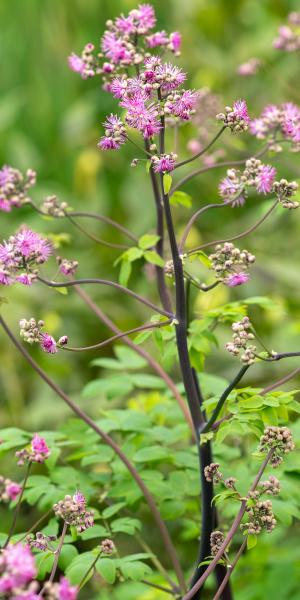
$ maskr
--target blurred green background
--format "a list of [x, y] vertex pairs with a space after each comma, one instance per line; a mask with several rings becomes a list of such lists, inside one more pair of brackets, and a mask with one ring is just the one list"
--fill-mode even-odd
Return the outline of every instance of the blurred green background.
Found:
[[[79, 52], [87, 41], [97, 44], [105, 27], [105, 21], [133, 8], [137, 3], [132, 0], [3, 0], [0, 4], [1, 39], [0, 162], [24, 169], [31, 167], [37, 170], [39, 178], [32, 197], [39, 203], [45, 195], [54, 193], [78, 210], [95, 210], [119, 220], [139, 235], [154, 230], [155, 216], [150, 185], [145, 183], [144, 168], [130, 169], [129, 164], [136, 155], [134, 149], [128, 145], [117, 153], [100, 153], [96, 146], [106, 114], [116, 110], [116, 104], [96, 80], [83, 81], [68, 69], [67, 57], [72, 51]], [[247, 100], [251, 116], [257, 116], [265, 104], [288, 101], [299, 102], [299, 56], [276, 53], [271, 46], [279, 25], [285, 21], [288, 13], [299, 8], [297, 0], [154, 0], [159, 29], [180, 30], [183, 36], [183, 48], [179, 63], [189, 74], [189, 87], [209, 86], [220, 98], [220, 107], [241, 96]], [[243, 288], [229, 292], [228, 288], [217, 289], [207, 298], [195, 298], [196, 311], [201, 314], [206, 308], [251, 295], [268, 296], [275, 300], [277, 306], [271, 310], [253, 309], [252, 314], [257, 327], [270, 347], [283, 351], [299, 350], [300, 325], [299, 245], [300, 227], [298, 211], [278, 210], [271, 220], [245, 242], [245, 246], [258, 257], [250, 284]], [[108, 332], [87, 309], [72, 291], [66, 296], [34, 286], [30, 289], [18, 285], [1, 293], [10, 301], [3, 309], [4, 315], [16, 333], [20, 317], [44, 319], [47, 330], [57, 336], [68, 334], [72, 346], [93, 344], [108, 336]], [[20, 426], [33, 431], [40, 427], [55, 427], [70, 413], [34, 375], [1, 334], [0, 391], [0, 420], [2, 426]], [[63, 221], [45, 221], [26, 207], [9, 214], [1, 213], [0, 234], [5, 239], [25, 222], [34, 229], [48, 233], [66, 233], [68, 237], [58, 254], [79, 260], [79, 275], [117, 278], [118, 270], [112, 265], [119, 252], [95, 245]], [[89, 363], [96, 353], [76, 354], [61, 353], [55, 358], [32, 349], [40, 364], [80, 403], [93, 415], [98, 416], [100, 407], [93, 401], [82, 400], [80, 390], [95, 374]], [[192, 244], [237, 233], [251, 225], [267, 208], [262, 198], [250, 199], [243, 211], [226, 210], [207, 213], [191, 237]], [[90, 288], [89, 292], [122, 330], [146, 321], [148, 312], [122, 296], [121, 302], [114, 291]], [[216, 200], [218, 183], [224, 172], [219, 170], [193, 180], [183, 188], [193, 197], [193, 209]], [[224, 157], [229, 159], [249, 155], [260, 147], [260, 143], [249, 135], [233, 138], [227, 135], [224, 144]], [[274, 366], [256, 366], [247, 379], [256, 385], [268, 384], [296, 366], [283, 363]], [[284, 151], [282, 156], [268, 157], [277, 166], [281, 176], [296, 179], [300, 177], [298, 156]], [[208, 371], [229, 378], [236, 365], [223, 351], [222, 344], [207, 364]], [[263, 67], [257, 77], [241, 79], [236, 74], [236, 66], [254, 56], [262, 59]], [[131, 283], [135, 290], [146, 293], [149, 289], [149, 273], [135, 267]], [[123, 240], [105, 226], [86, 223], [99, 236], [112, 241]], [[180, 131], [180, 156], [187, 156], [186, 143], [194, 134], [190, 124]], [[280, 572], [284, 578], [292, 550], [288, 548], [280, 562]], [[180, 230], [187, 217], [187, 209], [178, 209], [175, 216]], [[269, 580], [268, 594], [254, 597], [280, 599]], [[291, 388], [299, 387], [299, 377], [287, 385]], [[251, 574], [258, 569], [254, 556]], [[229, 327], [222, 334], [225, 341], [229, 336]], [[245, 590], [242, 600], [252, 600]], [[212, 136], [218, 126], [212, 122]], [[109, 347], [102, 354], [109, 355], [112, 351]], [[51, 267], [45, 270], [51, 278]]]

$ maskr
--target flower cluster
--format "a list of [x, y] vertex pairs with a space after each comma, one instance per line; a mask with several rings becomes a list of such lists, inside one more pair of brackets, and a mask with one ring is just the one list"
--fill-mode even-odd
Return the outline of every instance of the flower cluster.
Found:
[[280, 492], [280, 482], [275, 476], [271, 475], [268, 479], [264, 481], [259, 484], [264, 493], [268, 495], [278, 495]]
[[233, 335], [232, 342], [226, 343], [225, 347], [229, 352], [235, 356], [240, 356], [241, 361], [245, 364], [250, 365], [255, 361], [256, 346], [247, 343], [255, 338], [254, 334], [249, 331], [251, 328], [251, 324], [249, 319], [246, 315], [242, 320], [238, 322], [234, 322], [232, 325]]
[[50, 216], [57, 217], [64, 217], [66, 212], [69, 207], [67, 203], [63, 202], [59, 203], [56, 195], [50, 195], [52, 196], [47, 196], [44, 201], [41, 208], [44, 213]]
[[68, 336], [61, 336], [57, 342], [50, 334], [41, 331], [44, 326], [44, 321], [41, 320], [37, 321], [33, 318], [28, 319], [22, 318], [19, 323], [20, 327], [20, 335], [24, 341], [31, 345], [35, 343], [39, 343], [42, 349], [46, 352], [51, 354], [55, 354], [58, 350], [58, 348], [65, 346], [68, 342]]
[[231, 243], [226, 241], [223, 245], [218, 244], [215, 248], [215, 253], [210, 255], [211, 264], [211, 268], [215, 273], [217, 280], [222, 282], [230, 287], [234, 287], [246, 283], [250, 276], [244, 271], [249, 268], [249, 266], [255, 262], [255, 256], [250, 253], [246, 250], [240, 250]]
[[233, 103], [233, 107], [227, 106], [225, 108], [225, 112], [217, 113], [216, 117], [218, 121], [222, 121], [225, 127], [231, 128], [232, 133], [238, 133], [247, 130], [250, 122], [247, 105], [245, 100], [240, 99]]
[[280, 181], [276, 181], [273, 186], [273, 190], [276, 194], [283, 207], [289, 209], [295, 209], [299, 207], [299, 202], [291, 199], [298, 189], [298, 185], [296, 181], [289, 182], [285, 179], [281, 179]]
[[215, 531], [211, 532], [210, 539], [210, 545], [212, 557], [216, 555], [220, 549], [225, 539], [224, 534], [220, 531]]
[[59, 272], [66, 276], [75, 274], [78, 266], [78, 261], [74, 260], [66, 259], [64, 259], [57, 255], [56, 260], [59, 266]]
[[41, 551], [45, 551], [49, 550], [53, 552], [55, 551], [54, 546], [50, 543], [56, 540], [56, 536], [49, 536], [45, 535], [41, 532], [37, 532], [35, 535], [31, 535], [27, 536], [26, 540], [30, 548], [35, 548]]
[[257, 535], [264, 529], [269, 533], [275, 528], [276, 524], [276, 520], [273, 513], [272, 503], [270, 500], [260, 501], [250, 500], [250, 503], [246, 507], [246, 511], [248, 515], [248, 522], [241, 525], [241, 529], [246, 530], [249, 535]]
[[300, 12], [291, 12], [288, 17], [288, 25], [284, 25], [280, 27], [278, 33], [278, 37], [274, 40], [273, 45], [276, 49], [285, 51], [290, 52], [294, 52], [300, 50]]
[[264, 433], [260, 439], [259, 452], [264, 453], [269, 453], [271, 450], [272, 452], [270, 460], [270, 464], [275, 468], [280, 465], [283, 461], [284, 455], [294, 450], [295, 446], [292, 437], [291, 431], [285, 426], [281, 427], [275, 426], [268, 426], [264, 431]]
[[78, 590], [77, 586], [71, 586], [67, 578], [61, 577], [59, 582], [51, 583], [47, 582], [43, 589], [43, 598], [46, 600], [76, 600], [78, 596]]
[[173, 153], [169, 154], [161, 154], [160, 156], [154, 155], [151, 157], [151, 161], [153, 166], [153, 170], [158, 173], [165, 173], [174, 170], [175, 165], [176, 163], [177, 155]]
[[223, 476], [221, 472], [219, 470], [219, 463], [211, 463], [211, 464], [205, 467], [204, 470], [204, 475], [207, 482], [213, 482], [217, 483], [222, 480]]
[[295, 152], [299, 151], [300, 147], [300, 108], [291, 102], [278, 105], [271, 104], [266, 106], [259, 117], [251, 121], [249, 129], [250, 133], [254, 135], [259, 139], [267, 139], [269, 143], [269, 148], [274, 151], [278, 152], [282, 150], [282, 146], [276, 140], [276, 135], [279, 130], [284, 138], [291, 142], [291, 150]]
[[64, 520], [68, 524], [76, 527], [79, 534], [94, 524], [93, 512], [86, 509], [86, 499], [80, 492], [76, 492], [73, 497], [67, 494], [64, 499], [55, 504], [53, 508], [56, 515]]
[[[80, 57], [73, 52], [68, 58], [68, 63], [71, 70], [80, 74], [83, 80], [94, 76], [102, 72], [99, 65], [99, 62], [93, 53], [96, 47], [91, 43], [85, 45]], [[102, 55], [98, 54], [98, 58]]]
[[246, 77], [256, 75], [257, 72], [261, 64], [261, 63], [260, 59], [256, 58], [251, 58], [246, 62], [239, 65], [237, 69], [237, 74], [241, 76], [245, 76]]
[[33, 581], [37, 574], [33, 556], [28, 546], [24, 546], [20, 543], [16, 544], [10, 544], [0, 553], [0, 594], [1, 598], [16, 600], [20, 599], [33, 600], [40, 600], [37, 591], [37, 583]]
[[18, 484], [9, 479], [2, 476], [0, 476], [0, 502], [8, 502], [17, 498], [21, 491], [21, 486]]
[[114, 542], [110, 539], [105, 539], [101, 542], [100, 547], [100, 549], [102, 553], [106, 555], [110, 555], [114, 553], [115, 549], [115, 547]]
[[53, 251], [53, 247], [49, 241], [25, 226], [22, 226], [16, 234], [12, 236], [0, 246], [0, 284], [5, 285], [9, 285], [14, 282], [18, 282], [24, 285], [31, 285], [36, 278], [37, 272], [33, 267], [41, 265], [47, 261]]
[[34, 462], [39, 463], [43, 463], [49, 457], [51, 452], [46, 443], [45, 439], [41, 437], [36, 433], [35, 433], [30, 445], [21, 450], [16, 452], [16, 456], [18, 459], [18, 465], [21, 466], [25, 463], [30, 463]]
[[274, 191], [274, 183], [276, 175], [276, 169], [272, 166], [263, 164], [260, 160], [253, 158], [246, 160], [244, 172], [232, 168], [228, 170], [225, 178], [219, 183], [219, 192], [225, 203], [229, 203], [233, 206], [243, 205], [248, 193], [248, 188], [254, 187], [258, 193], [266, 194]]
[[28, 190], [36, 183], [36, 173], [31, 169], [27, 169], [25, 176], [17, 169], [4, 165], [0, 170], [0, 211], [9, 212], [15, 207], [20, 207], [31, 199], [28, 196]]

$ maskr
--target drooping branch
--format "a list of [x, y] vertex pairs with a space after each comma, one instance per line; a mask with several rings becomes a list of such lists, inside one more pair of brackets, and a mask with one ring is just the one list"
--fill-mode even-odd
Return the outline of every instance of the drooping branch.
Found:
[[110, 248], [122, 250], [126, 250], [130, 248], [131, 247], [127, 244], [120, 244], [112, 242], [107, 241], [100, 238], [99, 238], [92, 233], [88, 231], [83, 227], [77, 223], [75, 219], [70, 216], [70, 214], [66, 213], [66, 216], [69, 221], [82, 233], [97, 244]]
[[207, 145], [207, 146], [200, 151], [198, 153], [187, 159], [177, 163], [176, 164], [174, 168], [176, 169], [191, 162], [192, 162], [203, 155], [210, 149], [225, 130], [227, 126], [223, 126], [213, 138]]
[[62, 398], [72, 411], [99, 435], [102, 440], [111, 447], [126, 467], [139, 487], [150, 509], [161, 535], [167, 554], [171, 561], [182, 590], [185, 590], [185, 583], [184, 578], [177, 555], [165, 523], [162, 518], [150, 491], [139, 474], [137, 470], [115, 441], [94, 422], [47, 374], [42, 369], [31, 356], [14, 335], [2, 317], [0, 315], [0, 324], [13, 343], [30, 365], [55, 393]]

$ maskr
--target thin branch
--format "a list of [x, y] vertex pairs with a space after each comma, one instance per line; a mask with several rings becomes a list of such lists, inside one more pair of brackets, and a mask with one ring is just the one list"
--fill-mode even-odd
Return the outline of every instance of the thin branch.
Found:
[[69, 397], [43, 370], [35, 361], [15, 336], [1, 316], [0, 317], [0, 324], [13, 343], [31, 366], [55, 393], [60, 396], [73, 412], [97, 433], [114, 451], [126, 467], [139, 487], [152, 513], [153, 517], [160, 532], [167, 554], [170, 558], [182, 590], [186, 589], [183, 573], [174, 547], [167, 528], [162, 518], [150, 491], [139, 474], [137, 470], [115, 441], [105, 432], [78, 406]]
[[105, 247], [116, 249], [126, 250], [130, 248], [131, 246], [123, 244], [119, 244], [107, 241], [97, 237], [93, 234], [80, 225], [67, 213], [66, 214], [66, 218], [81, 232], [90, 239], [100, 245], [107, 246]]
[[50, 576], [48, 581], [51, 583], [53, 582], [56, 572], [60, 555], [64, 542], [65, 536], [67, 531], [68, 525], [65, 521], [63, 527], [63, 528], [58, 548], [55, 552], [55, 557]]
[[141, 583], [145, 583], [144, 584], [153, 588], [164, 592], [168, 594], [172, 595], [174, 594], [172, 589], [171, 588], [167, 588], [158, 584], [155, 584], [147, 580], [143, 580], [145, 579], [141, 580]]
[[86, 572], [85, 574], [80, 581], [78, 585], [78, 589], [81, 590], [85, 582], [85, 581], [89, 574], [94, 568], [97, 562], [101, 556], [102, 552], [102, 550], [100, 550], [93, 562]]
[[[139, 355], [145, 359], [149, 365], [162, 379], [170, 390], [177, 402], [191, 430], [192, 434], [195, 440], [195, 432], [189, 410], [185, 400], [178, 390], [176, 385], [172, 379], [157, 361], [142, 347], [135, 344], [128, 336], [123, 337], [123, 342], [135, 351]], [[112, 331], [117, 334], [121, 333], [117, 326], [111, 320], [95, 303], [85, 291], [78, 286], [75, 286], [75, 291], [104, 324]]]
[[53, 512], [53, 508], [51, 508], [38, 519], [30, 528], [24, 535], [24, 536], [19, 539], [18, 538], [18, 542], [22, 542], [23, 540], [27, 538], [27, 536], [31, 533]]
[[250, 365], [244, 365], [239, 371], [235, 377], [232, 381], [227, 387], [224, 391], [219, 400], [211, 416], [208, 421], [204, 426], [201, 431], [201, 433], [206, 433], [211, 429], [223, 407], [225, 402], [229, 395], [231, 391], [235, 388], [237, 384], [243, 377], [249, 368]]
[[[241, 233], [236, 235], [229, 238], [215, 240], [201, 245], [187, 252], [189, 256], [205, 248], [210, 246], [215, 245], [222, 243], [234, 241], [242, 238], [246, 236], [256, 230], [269, 216], [274, 210], [279, 203], [278, 198], [268, 210], [263, 217], [262, 217], [253, 225]], [[216, 207], [219, 205], [211, 205], [211, 207]], [[224, 205], [227, 206], [227, 204]]]
[[103, 347], [109, 344], [130, 334], [146, 330], [151, 330], [151, 329], [163, 327], [171, 323], [171, 319], [163, 322], [151, 323], [136, 327], [111, 337], [97, 344], [85, 347], [74, 347], [64, 346], [60, 349], [67, 351], [76, 352], [80, 352], [90, 350], [92, 350]]
[[[190, 600], [195, 597], [195, 593], [200, 589], [208, 577], [214, 570], [216, 566], [226, 550], [228, 545], [234, 536], [241, 522], [245, 512], [246, 511], [247, 499], [246, 499], [241, 502], [241, 506], [239, 511], [235, 518], [229, 531], [214, 558], [208, 566], [203, 574], [196, 583], [182, 599], [183, 600]], [[271, 457], [274, 451], [272, 448], [264, 460], [252, 485], [249, 491], [251, 492], [255, 490]]]
[[76, 286], [84, 284], [96, 284], [109, 286], [117, 289], [132, 297], [136, 300], [142, 303], [157, 312], [161, 314], [170, 318], [174, 318], [174, 315], [155, 305], [150, 301], [129, 289], [115, 282], [109, 280], [94, 278], [86, 278], [64, 282], [58, 282], [50, 281], [38, 276], [37, 279], [49, 287], [58, 288], [62, 288]]
[[243, 553], [247, 544], [247, 537], [243, 542], [239, 549], [233, 562], [228, 566], [228, 570], [224, 578], [213, 599], [214, 600], [219, 600], [226, 585], [229, 580], [236, 565]]
[[193, 161], [200, 157], [207, 152], [222, 134], [225, 130], [227, 126], [223, 126], [206, 147], [196, 154], [189, 158], [180, 162], [175, 165], [174, 169], [176, 169]]
[[271, 384], [263, 389], [259, 394], [264, 395], [273, 390], [279, 387], [285, 383], [289, 381], [294, 377], [300, 373], [300, 367], [298, 367], [290, 373], [272, 384]]
[[22, 486], [14, 512], [13, 518], [9, 531], [8, 535], [3, 547], [5, 549], [8, 545], [12, 536], [13, 536], [19, 513], [23, 496], [26, 486], [27, 481], [30, 473], [31, 467], [31, 463], [29, 462], [27, 466], [27, 468]]

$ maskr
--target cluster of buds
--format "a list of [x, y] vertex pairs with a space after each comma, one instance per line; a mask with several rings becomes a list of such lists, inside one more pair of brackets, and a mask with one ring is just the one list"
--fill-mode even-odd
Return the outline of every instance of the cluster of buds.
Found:
[[102, 541], [100, 545], [100, 550], [102, 554], [106, 555], [110, 555], [114, 553], [116, 549], [115, 546], [114, 542], [110, 539], [107, 538]]
[[276, 141], [276, 135], [279, 131], [285, 139], [291, 142], [290, 150], [294, 152], [298, 152], [300, 148], [300, 107], [290, 102], [279, 105], [270, 104], [266, 106], [259, 117], [251, 121], [249, 129], [250, 133], [254, 135], [259, 139], [268, 139], [269, 145], [269, 149], [275, 152], [279, 152], [282, 151], [282, 145]]
[[169, 172], [174, 170], [177, 158], [177, 156], [174, 152], [169, 154], [154, 155], [151, 157], [151, 161], [153, 166], [153, 170], [158, 173], [164, 173]]
[[259, 452], [264, 453], [268, 453], [272, 451], [270, 460], [270, 464], [275, 468], [280, 465], [283, 461], [284, 455], [294, 450], [295, 446], [293, 441], [291, 432], [288, 428], [284, 426], [280, 427], [276, 426], [267, 426], [260, 440]]
[[220, 531], [216, 530], [211, 533], [210, 538], [210, 544], [211, 552], [212, 556], [216, 556], [221, 547], [224, 542], [225, 538], [223, 533]]
[[258, 535], [264, 528], [267, 532], [271, 532], [275, 528], [276, 524], [276, 520], [273, 513], [272, 504], [271, 500], [260, 501], [256, 501], [250, 498], [246, 507], [246, 511], [248, 514], [248, 522], [241, 525], [241, 529], [246, 530], [249, 535]]
[[211, 463], [211, 464], [205, 467], [204, 470], [204, 475], [207, 482], [212, 482], [217, 483], [221, 481], [223, 477], [223, 475], [219, 470], [219, 463]]
[[268, 479], [260, 483], [259, 485], [263, 493], [274, 496], [279, 494], [280, 492], [280, 482], [275, 476], [271, 475]]
[[68, 343], [68, 336], [62, 336], [56, 341], [50, 334], [41, 331], [44, 326], [44, 321], [41, 320], [37, 321], [33, 318], [28, 319], [22, 318], [19, 323], [20, 329], [20, 335], [23, 340], [31, 345], [35, 343], [39, 343], [42, 349], [46, 352], [54, 355], [57, 351]]
[[224, 484], [227, 489], [235, 489], [235, 485], [237, 480], [232, 475], [224, 480]]
[[274, 40], [273, 45], [275, 49], [282, 50], [288, 52], [295, 52], [300, 50], [300, 12], [293, 12], [288, 15], [288, 25], [282, 25], [279, 29], [278, 33], [278, 37]]
[[66, 276], [73, 275], [75, 274], [78, 266], [78, 261], [74, 260], [64, 259], [57, 255], [56, 260], [59, 266], [59, 272]]
[[72, 496], [66, 495], [64, 499], [53, 505], [53, 508], [56, 515], [64, 520], [69, 525], [76, 527], [77, 532], [80, 533], [84, 531], [88, 528], [94, 525], [93, 511], [88, 511], [86, 508], [86, 500], [82, 493], [78, 491]]
[[261, 65], [261, 60], [257, 58], [252, 58], [247, 61], [248, 62], [242, 63], [240, 64], [237, 69], [237, 73], [238, 75], [247, 77], [256, 75], [258, 70]]
[[43, 463], [49, 457], [51, 452], [46, 443], [45, 439], [41, 437], [36, 433], [35, 433], [30, 445], [21, 450], [16, 452], [16, 456], [18, 459], [17, 465], [22, 466], [26, 463], [30, 463], [34, 462], [39, 463]]
[[28, 196], [28, 190], [36, 183], [36, 173], [31, 169], [27, 169], [25, 176], [17, 169], [4, 165], [0, 170], [0, 211], [9, 212], [15, 207], [19, 207], [31, 200]]
[[[198, 91], [194, 90], [176, 90], [175, 92], [168, 94], [164, 102], [163, 111], [165, 115], [168, 119], [168, 124], [172, 125], [177, 124], [179, 118], [183, 121], [190, 120], [195, 113], [198, 99], [199, 95]], [[172, 118], [169, 120], [170, 116]]]
[[270, 165], [264, 165], [259, 159], [251, 158], [245, 162], [245, 168], [243, 172], [233, 168], [227, 170], [226, 177], [222, 179], [219, 185], [219, 192], [225, 203], [230, 203], [233, 207], [243, 205], [248, 195], [248, 189], [252, 187], [255, 188], [256, 192], [264, 194], [274, 192], [274, 183], [276, 175], [276, 169]]
[[35, 548], [41, 551], [48, 551], [54, 552], [55, 550], [51, 542], [55, 541], [57, 539], [56, 536], [51, 535], [49, 536], [45, 535], [41, 532], [38, 532], [34, 535], [29, 535], [26, 539], [27, 543], [31, 549]]
[[61, 577], [60, 581], [52, 583], [50, 582], [46, 582], [43, 588], [43, 598], [46, 600], [76, 600], [78, 596], [78, 591], [79, 591], [77, 586], [72, 586], [69, 582], [65, 577]]
[[232, 325], [233, 335], [232, 342], [228, 342], [225, 346], [226, 350], [235, 356], [240, 356], [241, 361], [245, 364], [250, 365], [255, 361], [256, 346], [250, 344], [249, 346], [248, 342], [254, 339], [254, 334], [248, 329], [251, 329], [251, 324], [249, 319], [246, 315], [241, 321], [235, 322]]
[[21, 486], [8, 478], [4, 478], [3, 476], [0, 476], [0, 502], [4, 502], [6, 503], [16, 499], [20, 493], [21, 491]]
[[91, 42], [85, 45], [80, 57], [73, 52], [68, 58], [69, 67], [75, 72], [79, 73], [83, 79], [91, 78], [98, 74], [102, 73], [102, 69], [100, 68], [99, 61], [100, 53], [97, 58], [94, 55], [95, 46]]
[[125, 143], [126, 139], [126, 129], [122, 120], [118, 118], [118, 116], [111, 114], [106, 120], [104, 124], [105, 129], [105, 133], [98, 144], [98, 147], [103, 150], [115, 150], [119, 149], [121, 145]]
[[293, 201], [291, 198], [296, 192], [298, 189], [298, 185], [296, 181], [289, 182], [285, 179], [281, 179], [280, 181], [276, 181], [273, 185], [273, 190], [276, 195], [284, 208], [291, 209], [295, 209], [299, 207], [299, 201]]
[[245, 100], [237, 100], [233, 105], [233, 107], [227, 106], [225, 108], [225, 112], [218, 113], [216, 116], [217, 120], [223, 122], [224, 126], [230, 128], [233, 133], [239, 133], [247, 130], [250, 122], [250, 118], [248, 113], [248, 109]]
[[255, 262], [255, 256], [250, 253], [246, 250], [241, 250], [237, 248], [230, 242], [225, 242], [224, 245], [216, 245], [214, 254], [210, 255], [211, 265], [211, 269], [215, 272], [217, 280], [221, 281], [230, 287], [234, 287], [247, 282], [250, 276], [244, 270], [249, 268], [249, 266]]
[[66, 212], [69, 207], [67, 203], [63, 202], [59, 203], [56, 195], [46, 196], [42, 205], [42, 211], [46, 214], [50, 216], [56, 217], [64, 217]]

